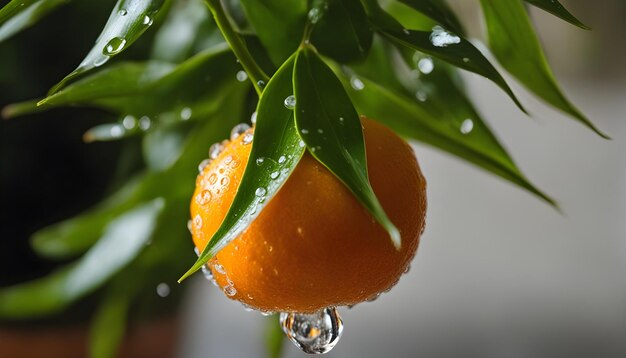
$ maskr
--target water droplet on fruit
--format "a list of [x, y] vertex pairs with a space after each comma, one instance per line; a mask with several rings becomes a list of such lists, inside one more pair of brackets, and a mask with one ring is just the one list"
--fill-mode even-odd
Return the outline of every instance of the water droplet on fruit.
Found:
[[338, 342], [343, 332], [343, 322], [336, 309], [333, 307], [324, 309], [312, 314], [292, 313], [280, 313], [280, 323], [284, 332], [291, 342], [306, 353], [313, 354], [321, 354], [329, 352]]
[[227, 296], [231, 297], [235, 295], [236, 295], [237, 291], [234, 286], [229, 284], [223, 287], [223, 291]]
[[220, 143], [215, 143], [210, 146], [208, 154], [210, 159], [216, 159], [224, 149], [224, 146]]
[[126, 43], [126, 39], [119, 37], [114, 37], [106, 44], [103, 50], [103, 54], [109, 56], [115, 55], [123, 50]]
[[461, 38], [449, 32], [440, 26], [436, 26], [432, 28], [432, 32], [430, 35], [430, 40], [433, 45], [437, 47], [446, 47], [453, 44], [457, 44], [461, 42]]
[[211, 163], [211, 159], [205, 159], [201, 161], [198, 166], [198, 171], [201, 173], [204, 169], [205, 167]]
[[221, 264], [217, 263], [216, 262], [213, 266], [213, 267], [215, 270], [217, 272], [221, 274], [226, 274], [226, 272], [224, 268]]
[[294, 95], [289, 95], [291, 96], [286, 97], [284, 101], [284, 106], [288, 109], [293, 110], [295, 107], [296, 103], [296, 99]]
[[245, 145], [252, 143], [254, 137], [252, 133], [245, 133], [242, 139], [242, 143]]
[[210, 202], [212, 198], [212, 195], [210, 191], [208, 190], [204, 190], [199, 194], [198, 195], [197, 201], [200, 205], [204, 205]]
[[196, 215], [193, 220], [193, 224], [194, 228], [198, 230], [201, 229], [203, 223], [201, 218], [200, 215]]
[[250, 127], [248, 124], [244, 123], [240, 123], [233, 127], [230, 133], [230, 141], [234, 140], [247, 131]]
[[246, 72], [242, 70], [241, 70], [236, 73], [236, 78], [239, 82], [243, 82], [247, 80], [248, 78], [248, 76]]

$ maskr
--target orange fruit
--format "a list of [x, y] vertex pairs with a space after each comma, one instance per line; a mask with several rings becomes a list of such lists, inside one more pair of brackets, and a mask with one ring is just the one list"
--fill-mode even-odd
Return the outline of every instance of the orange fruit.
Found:
[[[209, 263], [216, 282], [227, 295], [261, 311], [310, 312], [333, 306], [352, 305], [375, 297], [380, 293], [391, 288], [405, 271], [416, 251], [425, 222], [426, 200], [426, 185], [413, 151], [409, 145], [389, 129], [373, 121], [362, 118], [369, 176], [372, 187], [388, 216], [400, 231], [402, 240], [401, 249], [396, 249], [387, 233], [344, 185], [326, 168], [307, 152], [283, 186], [242, 234], [222, 249]], [[202, 170], [197, 180], [195, 193], [191, 202], [192, 234], [195, 245], [201, 251], [221, 224], [233, 200], [250, 153], [251, 145], [243, 143], [243, 135], [226, 144], [221, 154]]]

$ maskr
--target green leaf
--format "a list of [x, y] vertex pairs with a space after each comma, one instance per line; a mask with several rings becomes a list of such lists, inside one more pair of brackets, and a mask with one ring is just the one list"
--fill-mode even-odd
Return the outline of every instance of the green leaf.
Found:
[[284, 347], [285, 335], [282, 329], [282, 326], [278, 317], [280, 315], [274, 315], [266, 319], [265, 338], [265, 344], [267, 352], [267, 356], [270, 358], [281, 358]]
[[375, 195], [368, 178], [365, 147], [360, 119], [342, 84], [327, 65], [308, 46], [298, 52], [294, 68], [295, 112], [296, 126], [312, 155], [329, 169], [347, 187], [389, 234], [395, 246], [399, 248], [401, 244], [400, 234], [398, 230], [387, 216]]
[[5, 40], [26, 28], [32, 25], [56, 8], [70, 1], [68, 0], [13, 0], [0, 9], [0, 42]]
[[77, 262], [59, 270], [45, 277], [5, 289], [0, 292], [0, 317], [7, 318], [26, 318], [40, 316], [57, 312], [63, 309], [73, 302], [94, 290], [128, 264], [138, 255], [150, 238], [164, 204], [163, 199], [157, 199], [128, 212], [109, 223], [102, 238]]
[[[227, 83], [234, 83], [237, 71], [240, 67], [225, 43], [198, 54], [175, 67], [170, 64], [154, 61], [139, 63], [120, 63], [81, 79], [41, 101], [39, 109], [71, 105], [93, 106], [108, 109], [114, 112], [139, 118], [145, 116], [152, 120], [174, 122], [204, 118], [219, 109], [219, 100], [224, 97], [223, 86]], [[18, 109], [18, 114], [28, 113], [23, 109]], [[6, 107], [10, 114], [15, 111], [10, 107]], [[237, 83], [243, 87], [247, 84]]]
[[461, 23], [453, 12], [443, 0], [398, 0], [401, 2], [428, 17], [446, 28], [459, 35], [464, 36], [465, 32]]
[[554, 201], [536, 188], [521, 174], [498, 144], [489, 129], [477, 116], [473, 118], [473, 127], [470, 133], [464, 134], [457, 123], [435, 118], [414, 100], [377, 84], [363, 77], [359, 77], [363, 85], [361, 90], [351, 89], [350, 94], [359, 112], [386, 125], [401, 135], [439, 148], [470, 162], [510, 181], [526, 189], [552, 205], [556, 206]]
[[180, 62], [186, 59], [191, 52], [204, 26], [210, 23], [212, 29], [218, 33], [216, 26], [209, 21], [210, 17], [209, 11], [202, 0], [187, 0], [185, 1], [174, 1], [167, 17], [156, 33], [150, 57], [151, 59], [172, 62]]
[[586, 30], [590, 30], [591, 29], [580, 21], [567, 10], [559, 1], [555, 0], [525, 0], [525, 1], [554, 15], [569, 23]]
[[239, 235], [254, 219], [266, 204], [278, 191], [286, 181], [304, 153], [304, 144], [297, 133], [293, 117], [293, 111], [286, 108], [283, 104], [288, 96], [292, 95], [292, 76], [294, 61], [294, 57], [290, 57], [279, 69], [269, 82], [263, 92], [258, 104], [254, 138], [249, 159], [233, 202], [222, 224], [210, 240], [193, 266], [183, 275], [179, 281], [183, 280], [199, 269], [222, 248]]
[[92, 358], [116, 358], [119, 346], [123, 340], [126, 327], [128, 313], [132, 299], [135, 293], [132, 286], [127, 282], [121, 280], [117, 280], [112, 287], [108, 288], [103, 296], [100, 304], [91, 322], [89, 342], [89, 356]]
[[50, 90], [50, 94], [54, 94], [67, 84], [67, 83], [81, 74], [94, 68], [102, 66], [112, 58], [126, 49], [140, 37], [153, 23], [155, 17], [164, 4], [166, 0], [119, 0], [115, 6], [103, 30], [96, 41], [94, 46], [76, 69], [63, 79]]
[[126, 211], [136, 206], [139, 202], [143, 180], [138, 178], [130, 181], [118, 191], [94, 208], [85, 212], [80, 215], [45, 228], [35, 233], [31, 240], [32, 247], [38, 254], [48, 258], [66, 259], [83, 253], [102, 236], [108, 223]]
[[609, 138], [600, 131], [566, 98], [559, 87], [546, 59], [521, 0], [502, 1], [498, 0], [481, 0], [489, 37], [490, 46], [494, 54], [503, 67], [514, 76], [531, 91], [550, 104], [575, 118], [604, 138]]
[[434, 27], [432, 32], [411, 30], [403, 28], [398, 22], [385, 13], [381, 13], [374, 18], [375, 24], [385, 37], [402, 46], [423, 52], [432, 56], [436, 57], [457, 67], [476, 73], [489, 79], [505, 91], [521, 110], [526, 113], [525, 109], [516, 97], [504, 79], [488, 60], [484, 56], [481, 52], [468, 41], [461, 37], [449, 32], [438, 26]]
[[311, 41], [320, 53], [330, 57], [341, 63], [346, 63], [366, 58], [372, 43], [373, 31], [368, 21], [367, 16], [359, 0], [336, 0], [327, 2], [328, 8], [324, 10], [315, 8], [310, 11], [318, 11], [321, 17], [314, 25], [315, 26], [311, 37]]
[[267, 49], [272, 61], [277, 65], [282, 64], [298, 47], [302, 38], [308, 11], [307, 0], [291, 0], [287, 3], [283, 0], [240, 0], [243, 6], [248, 19], [263, 44]]

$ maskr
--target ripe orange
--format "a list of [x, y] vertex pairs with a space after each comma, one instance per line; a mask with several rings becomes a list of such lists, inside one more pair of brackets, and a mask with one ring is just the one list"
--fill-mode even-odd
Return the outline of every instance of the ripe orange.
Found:
[[[397, 251], [386, 232], [337, 178], [309, 154], [305, 154], [285, 184], [244, 232], [220, 251], [210, 263], [214, 277], [227, 295], [252, 307], [264, 311], [309, 312], [332, 306], [351, 305], [373, 298], [394, 285], [407, 268], [416, 251], [425, 222], [426, 201], [425, 182], [413, 152], [409, 145], [387, 128], [373, 121], [362, 118], [370, 182], [387, 215], [400, 231], [402, 240], [401, 248]], [[251, 145], [245, 144], [241, 136], [226, 145], [224, 151], [212, 162], [204, 168], [198, 178], [191, 208], [193, 240], [200, 252], [222, 222], [232, 202], [250, 153]]]

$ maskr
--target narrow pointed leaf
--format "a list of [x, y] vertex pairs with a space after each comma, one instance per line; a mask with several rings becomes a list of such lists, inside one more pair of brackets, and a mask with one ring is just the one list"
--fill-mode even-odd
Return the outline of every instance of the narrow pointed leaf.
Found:
[[401, 242], [400, 233], [385, 213], [369, 182], [364, 141], [360, 119], [342, 84], [328, 66], [309, 47], [299, 50], [294, 69], [295, 111], [296, 123], [298, 130], [312, 155], [328, 168], [335, 176], [343, 182], [346, 186], [389, 234], [395, 246], [400, 248]]
[[26, 28], [34, 24], [39, 20], [58, 7], [70, 1], [68, 0], [13, 0], [0, 9], [0, 42], [5, 40]]
[[92, 358], [114, 358], [118, 356], [117, 351], [124, 337], [130, 305], [135, 292], [132, 285], [127, 282], [119, 282], [122, 280], [117, 280], [112, 287], [108, 288], [102, 299], [100, 304], [92, 320], [89, 335], [89, 356]]
[[565, 96], [559, 87], [551, 70], [531, 24], [527, 13], [521, 0], [502, 1], [498, 0], [481, 0], [489, 37], [490, 47], [498, 60], [504, 68], [514, 76], [531, 91], [550, 104], [575, 118], [604, 138], [608, 138], [605, 134], [598, 130]]
[[153, 23], [155, 17], [165, 2], [165, 0], [118, 0], [104, 28], [93, 47], [76, 69], [62, 80], [50, 90], [50, 94], [57, 92], [70, 81], [83, 73], [92, 69], [103, 65], [113, 57], [125, 50], [143, 34]]
[[265, 345], [267, 353], [267, 358], [281, 358], [284, 350], [285, 336], [284, 332], [282, 330], [282, 326], [280, 323], [278, 315], [268, 317], [266, 320], [265, 333]]
[[222, 248], [239, 235], [256, 217], [269, 200], [274, 196], [286, 181], [304, 153], [305, 148], [296, 130], [292, 111], [284, 106], [285, 99], [293, 93], [292, 84], [292, 77], [294, 60], [292, 56], [281, 67], [271, 79], [264, 90], [258, 104], [254, 138], [250, 155], [239, 187], [224, 221], [203, 250], [195, 264], [181, 277], [180, 282], [199, 269]]
[[307, 0], [291, 0], [287, 3], [283, 0], [240, 0], [245, 11], [247, 18], [259, 37], [262, 43], [266, 48], [273, 62], [277, 65], [281, 64], [297, 49], [302, 37], [307, 17]]
[[54, 313], [63, 309], [76, 300], [91, 292], [132, 261], [140, 252], [150, 238], [156, 225], [158, 216], [164, 206], [163, 199], [157, 199], [125, 214], [109, 224], [102, 238], [77, 262], [59, 270], [43, 278], [8, 288], [0, 291], [0, 317], [9, 318], [23, 318], [34, 317]]
[[346, 63], [362, 59], [366, 57], [372, 44], [373, 31], [368, 21], [367, 16], [359, 0], [336, 0], [328, 2], [328, 8], [325, 10], [320, 10], [321, 17], [316, 23], [311, 37], [311, 41], [320, 53], [333, 59], [341, 63]]
[[383, 13], [374, 19], [376, 25], [385, 37], [402, 46], [417, 50], [438, 58], [457, 67], [470, 71], [485, 77], [492, 81], [508, 94], [520, 109], [526, 113], [526, 111], [504, 79], [496, 69], [482, 53], [467, 40], [438, 26], [434, 27], [431, 32], [405, 29], [396, 21], [387, 14]]
[[589, 30], [591, 29], [579, 20], [573, 15], [557, 0], [525, 0], [526, 2], [544, 10], [562, 19], [563, 20], [583, 29]]
[[502, 149], [489, 138], [494, 138], [488, 127], [476, 117], [473, 126], [471, 133], [465, 134], [460, 130], [459, 126], [433, 117], [413, 99], [392, 91], [363, 77], [359, 77], [364, 86], [361, 90], [350, 90], [350, 94], [359, 112], [388, 126], [395, 131], [405, 137], [431, 145], [450, 153], [504, 178], [529, 191], [550, 204], [556, 206], [554, 201], [531, 184], [519, 171], [503, 153]]
[[448, 29], [459, 35], [464, 35], [465, 32], [461, 23], [453, 12], [443, 0], [398, 0], [401, 2], [426, 16]]

